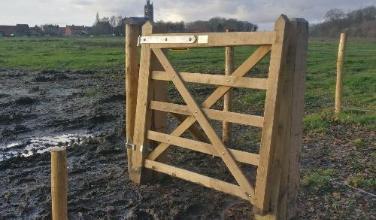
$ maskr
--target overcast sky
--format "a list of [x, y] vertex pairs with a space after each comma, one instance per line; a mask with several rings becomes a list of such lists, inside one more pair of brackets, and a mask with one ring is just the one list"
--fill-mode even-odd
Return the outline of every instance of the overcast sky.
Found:
[[[235, 18], [252, 22], [258, 24], [261, 30], [269, 29], [276, 18], [282, 13], [286, 14], [290, 17], [302, 17], [313, 23], [320, 21], [327, 10], [334, 8], [342, 9], [346, 12], [353, 9], [357, 9], [376, 4], [376, 0], [183, 0], [153, 0], [155, 8], [155, 19], [167, 21], [191, 21], [200, 19], [205, 20], [217, 16], [229, 18]], [[143, 6], [146, 0], [0, 0], [0, 24], [4, 24], [13, 25], [19, 23], [27, 23], [31, 25], [50, 24], [55, 24], [64, 25], [68, 24], [87, 25], [92, 25], [95, 19], [96, 14], [98, 11], [101, 17], [114, 15], [129, 16], [139, 16], [143, 15]]]

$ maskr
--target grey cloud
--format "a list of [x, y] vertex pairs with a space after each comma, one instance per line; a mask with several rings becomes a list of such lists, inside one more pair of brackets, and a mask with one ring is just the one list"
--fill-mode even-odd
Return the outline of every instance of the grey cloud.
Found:
[[[192, 0], [188, 1], [184, 0], [151, 0], [155, 6], [155, 16], [157, 20], [180, 21], [178, 20], [191, 21], [200, 19], [205, 20], [216, 16], [246, 20], [260, 25], [261, 29], [266, 28], [270, 28], [278, 16], [283, 13], [291, 17], [302, 17], [313, 23], [321, 20], [327, 10], [334, 8], [339, 8], [346, 11], [360, 8], [375, 4], [375, 0]], [[40, 0], [0, 0], [0, 21], [3, 23], [29, 23], [34, 24], [49, 23], [70, 24], [74, 23], [91, 25], [97, 11], [102, 16], [120, 15], [123, 16], [141, 16], [143, 13], [143, 6], [146, 0]]]
[[72, 4], [79, 6], [89, 6], [95, 4], [95, 0], [72, 0], [72, 2], [71, 0]]

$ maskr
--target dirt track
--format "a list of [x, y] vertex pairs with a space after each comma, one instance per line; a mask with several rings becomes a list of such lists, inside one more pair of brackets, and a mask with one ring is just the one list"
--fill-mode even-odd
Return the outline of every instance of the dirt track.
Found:
[[[123, 82], [121, 73], [116, 74], [78, 72], [26, 72], [1, 70], [0, 111], [1, 144], [0, 154], [13, 158], [0, 162], [0, 219], [50, 219], [50, 162], [49, 154], [36, 154], [29, 157], [14, 157], [20, 154], [31, 154], [23, 151], [30, 145], [42, 150], [55, 143], [58, 139], [46, 142], [42, 137], [77, 133], [82, 135], [78, 138], [71, 138], [68, 143], [59, 143], [68, 146], [69, 180], [69, 211], [70, 219], [95, 219], [99, 218], [120, 219], [242, 219], [249, 218], [251, 209], [247, 203], [238, 199], [191, 183], [168, 177], [149, 185], [135, 186], [128, 179], [125, 152], [122, 135], [123, 107]], [[366, 150], [354, 156], [352, 148], [352, 140], [350, 136], [362, 137], [370, 147], [375, 137], [374, 132], [357, 127], [333, 125], [328, 135], [306, 135], [302, 152], [302, 166], [303, 176], [308, 170], [328, 167], [338, 170], [337, 181], [343, 180], [352, 172], [350, 164], [353, 158], [365, 158]], [[375, 199], [340, 185], [333, 185], [328, 189], [303, 187], [299, 194], [299, 219], [375, 219]], [[205, 174], [232, 181], [219, 160], [196, 153], [185, 153], [174, 149], [169, 156], [172, 162], [182, 167], [187, 167]], [[235, 130], [236, 140], [244, 140], [244, 130]], [[372, 161], [362, 161], [365, 167], [372, 167]], [[208, 92], [203, 91], [203, 97]]]

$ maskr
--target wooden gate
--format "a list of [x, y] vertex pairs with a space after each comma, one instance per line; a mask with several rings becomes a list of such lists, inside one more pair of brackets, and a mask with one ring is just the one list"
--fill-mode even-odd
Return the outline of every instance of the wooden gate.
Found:
[[[295, 213], [294, 207], [299, 178], [298, 160], [302, 134], [303, 100], [305, 71], [305, 61], [307, 46], [307, 22], [303, 19], [288, 20], [283, 14], [275, 23], [275, 30], [270, 32], [240, 32], [183, 34], [152, 34], [152, 27], [149, 22], [144, 25], [138, 43], [141, 47], [140, 67], [137, 78], [137, 67], [133, 60], [138, 60], [133, 36], [137, 34], [137, 30], [132, 32], [131, 26], [127, 26], [127, 63], [127, 132], [128, 166], [130, 178], [136, 183], [141, 183], [144, 168], [170, 175], [239, 197], [250, 202], [259, 216], [268, 216], [272, 218], [283, 219], [291, 218]], [[259, 46], [231, 75], [219, 75], [179, 72], [172, 66], [163, 49], [174, 48], [220, 47], [246, 46]], [[221, 158], [237, 184], [227, 182], [166, 164], [160, 158], [170, 145], [176, 146]], [[212, 126], [209, 119], [235, 123], [262, 128], [261, 146], [258, 154], [232, 149], [225, 145]], [[211, 109], [212, 106], [234, 87], [262, 90], [266, 90], [264, 116], [259, 116]], [[215, 85], [216, 89], [203, 103], [198, 104], [186, 86], [186, 82]], [[269, 72], [267, 78], [246, 77], [245, 75], [268, 54], [270, 54]], [[165, 93], [167, 89], [165, 81], [171, 81], [187, 105], [180, 105], [167, 102]], [[159, 112], [171, 113], [177, 116], [182, 122], [169, 134], [164, 133], [165, 115]], [[257, 166], [256, 183], [252, 184], [239, 165], [241, 163]], [[189, 128], [197, 140], [180, 137]], [[209, 141], [204, 141], [201, 133], [192, 125], [199, 124]], [[150, 142], [159, 143], [155, 148], [151, 147]], [[137, 90], [137, 99], [134, 98]]]

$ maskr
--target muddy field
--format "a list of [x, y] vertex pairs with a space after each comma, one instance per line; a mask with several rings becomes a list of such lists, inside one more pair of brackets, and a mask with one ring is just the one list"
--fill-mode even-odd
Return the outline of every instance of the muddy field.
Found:
[[114, 133], [116, 129], [121, 128], [122, 118], [122, 105], [124, 97], [123, 93], [124, 89], [121, 81], [113, 79], [114, 75], [104, 73], [82, 72], [56, 72], [52, 71], [38, 72], [29, 72], [0, 70], [1, 79], [0, 84], [0, 133], [2, 138], [0, 145], [0, 160], [18, 155], [30, 155], [34, 152], [40, 152], [50, 145], [60, 144], [92, 135], [105, 132]]
[[[41, 153], [51, 146], [58, 145], [68, 146], [69, 180], [69, 219], [245, 219], [251, 217], [251, 209], [247, 203], [239, 199], [190, 183], [169, 177], [141, 186], [135, 186], [129, 180], [127, 173], [127, 159], [122, 136], [124, 96], [122, 73], [88, 72], [30, 72], [1, 70], [0, 93], [0, 132], [1, 136], [0, 149], [0, 181], [0, 219], [50, 219], [50, 159], [48, 153]], [[298, 209], [298, 219], [376, 219], [376, 211], [375, 189], [363, 187], [370, 195], [346, 185], [347, 178], [354, 172], [354, 164], [358, 162], [358, 168], [364, 175], [375, 176], [374, 162], [366, 155], [374, 149], [375, 132], [362, 127], [332, 123], [325, 135], [311, 133], [305, 135], [302, 151], [302, 187], [299, 194]], [[168, 156], [175, 164], [228, 180], [229, 176], [219, 160], [196, 153], [183, 153], [178, 150], [172, 150]], [[236, 140], [245, 141], [253, 138], [244, 136], [245, 131], [235, 127]], [[316, 178], [312, 170], [324, 170]], [[353, 141], [354, 137], [361, 138], [363, 145]], [[209, 92], [203, 89], [200, 94], [205, 97]], [[333, 169], [333, 173], [325, 173]], [[319, 179], [328, 175], [327, 179]]]

